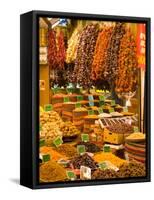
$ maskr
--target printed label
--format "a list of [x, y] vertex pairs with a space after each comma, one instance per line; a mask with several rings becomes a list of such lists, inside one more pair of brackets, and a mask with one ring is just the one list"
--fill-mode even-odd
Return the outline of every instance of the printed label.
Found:
[[63, 141], [61, 137], [57, 137], [53, 142], [56, 147], [60, 146], [63, 142]]
[[89, 142], [89, 135], [87, 134], [81, 134], [81, 138], [83, 142]]
[[44, 106], [44, 110], [47, 111], [52, 111], [53, 107], [52, 104], [47, 104], [45, 105]]
[[75, 106], [76, 108], [80, 108], [81, 107], [81, 103], [76, 103]]
[[67, 103], [65, 102], [70, 102], [69, 97], [64, 97], [64, 102]]
[[94, 115], [94, 110], [88, 110], [88, 115]]
[[105, 97], [102, 95], [100, 95], [99, 98], [100, 101], [105, 101]]
[[43, 162], [46, 162], [50, 160], [50, 154], [44, 154], [46, 155], [42, 155]]
[[83, 96], [79, 95], [81, 96], [77, 96], [77, 101], [82, 101], [83, 100]]
[[68, 179], [73, 180], [77, 179], [76, 178], [76, 176], [74, 172], [72, 171], [66, 171], [66, 172]]
[[39, 145], [40, 147], [45, 146], [45, 141], [46, 140], [42, 139], [39, 141]]
[[110, 152], [111, 151], [110, 146], [104, 146], [103, 149], [104, 152]]
[[85, 145], [77, 145], [77, 150], [79, 154], [81, 154], [85, 153]]

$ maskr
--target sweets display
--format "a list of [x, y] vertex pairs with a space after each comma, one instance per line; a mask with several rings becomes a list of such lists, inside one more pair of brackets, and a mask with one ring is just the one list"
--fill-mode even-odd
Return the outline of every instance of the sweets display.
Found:
[[128, 23], [116, 21], [113, 22], [109, 21], [104, 22], [78, 19], [75, 18], [67, 19], [56, 18], [56, 22], [54, 25], [54, 18], [49, 20], [45, 17], [45, 21], [52, 22], [51, 26], [47, 25], [47, 36], [45, 46], [47, 56], [46, 61], [46, 66], [40, 65], [40, 79], [44, 84], [44, 88], [40, 89], [39, 130], [39, 165], [40, 183], [82, 181], [87, 180], [108, 179], [122, 179], [132, 177], [144, 177], [146, 174], [146, 137], [148, 133], [145, 132], [144, 113], [141, 107], [144, 107], [143, 97], [144, 83], [141, 82], [144, 75], [144, 70], [139, 68], [138, 64], [137, 35], [138, 25], [135, 23]]

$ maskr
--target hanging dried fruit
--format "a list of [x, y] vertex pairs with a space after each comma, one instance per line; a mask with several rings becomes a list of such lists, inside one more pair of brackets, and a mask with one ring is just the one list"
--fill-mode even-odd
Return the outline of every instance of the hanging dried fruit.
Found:
[[113, 27], [108, 27], [104, 26], [102, 31], [100, 32], [98, 36], [96, 45], [95, 49], [94, 58], [92, 66], [92, 73], [91, 75], [93, 80], [97, 82], [95, 83], [102, 81], [106, 81], [108, 77], [107, 78], [105, 73], [106, 71], [105, 66], [106, 68], [107, 51], [107, 49], [109, 45], [110, 40], [113, 29]]
[[68, 46], [66, 54], [66, 62], [69, 63], [73, 63], [75, 61], [77, 52], [77, 48], [79, 40], [80, 33], [80, 29], [78, 28], [76, 28], [74, 32], [73, 32], [71, 37], [68, 41]]
[[137, 78], [138, 72], [137, 63], [136, 44], [133, 36], [130, 30], [128, 29], [127, 29], [125, 34], [121, 40], [120, 47], [118, 63], [118, 73], [116, 79], [116, 89], [115, 87], [116, 92], [132, 92], [136, 90], [137, 84]]
[[120, 42], [125, 32], [125, 27], [124, 23], [119, 23], [118, 21], [115, 26], [111, 35], [111, 39], [108, 46], [106, 60], [106, 65], [104, 75], [110, 83], [111, 84], [115, 82], [115, 78], [118, 72], [118, 59], [120, 44]]
[[99, 30], [98, 29], [98, 25], [96, 24], [88, 24], [83, 30], [80, 36], [79, 43], [77, 51], [77, 56], [75, 62], [75, 66], [73, 74], [73, 82], [77, 83], [84, 88], [90, 88], [91, 84], [92, 86], [91, 73], [91, 69], [93, 58], [96, 42]]

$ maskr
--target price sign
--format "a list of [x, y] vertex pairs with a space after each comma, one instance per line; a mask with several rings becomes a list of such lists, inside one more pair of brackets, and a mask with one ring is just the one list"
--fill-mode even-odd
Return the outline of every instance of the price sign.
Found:
[[94, 110], [88, 110], [88, 115], [94, 115]]
[[123, 107], [123, 112], [128, 112], [128, 107]]
[[110, 113], [114, 112], [114, 108], [110, 108], [109, 111]]
[[72, 171], [66, 171], [66, 172], [68, 179], [73, 180], [77, 179], [76, 178], [76, 176], [74, 172]]
[[79, 102], [75, 104], [76, 109], [77, 108], [80, 108], [81, 106], [81, 102], [80, 104]]
[[65, 102], [70, 102], [69, 97], [64, 97], [64, 102], [67, 103]]
[[73, 92], [73, 89], [72, 88], [68, 88], [66, 89], [68, 94]]
[[39, 141], [39, 145], [40, 147], [45, 146], [45, 141], [46, 140], [42, 139]]
[[136, 126], [134, 126], [134, 132], [139, 132], [139, 128]]
[[101, 108], [98, 109], [99, 114], [103, 113], [103, 109]]
[[105, 97], [102, 95], [100, 95], [99, 98], [100, 101], [105, 101]]
[[42, 131], [42, 126], [40, 124], [39, 129], [39, 131]]
[[59, 92], [60, 88], [53, 88], [54, 95], [55, 94], [57, 94]]
[[89, 106], [94, 106], [94, 102], [90, 101], [89, 104]]
[[60, 146], [63, 142], [62, 138], [61, 137], [57, 137], [53, 142], [53, 143], [56, 147]]
[[100, 169], [102, 170], [107, 169], [107, 164], [104, 162], [98, 164]]
[[104, 105], [104, 101], [99, 101], [99, 105], [100, 107]]
[[42, 158], [43, 162], [46, 162], [50, 160], [50, 154], [44, 154], [46, 155], [42, 155]]
[[89, 135], [87, 134], [81, 134], [81, 138], [83, 142], [89, 142]]
[[85, 151], [85, 145], [77, 145], [77, 150], [79, 154], [81, 154], [85, 153], [86, 149]]
[[114, 106], [115, 104], [115, 100], [112, 100], [111, 102], [111, 106]]
[[77, 101], [82, 101], [83, 100], [83, 96], [79, 95], [81, 96], [77, 96]]
[[88, 98], [89, 101], [93, 101], [94, 100], [93, 95], [89, 95]]
[[51, 111], [53, 108], [52, 104], [47, 104], [45, 105], [44, 106], [44, 110], [47, 111]]
[[104, 152], [110, 152], [111, 150], [110, 146], [104, 146], [103, 149]]

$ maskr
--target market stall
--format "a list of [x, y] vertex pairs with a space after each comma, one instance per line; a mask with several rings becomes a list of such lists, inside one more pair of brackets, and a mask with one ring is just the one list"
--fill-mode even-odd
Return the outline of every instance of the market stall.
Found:
[[[39, 134], [40, 138], [40, 182], [72, 181], [76, 180], [105, 179], [111, 178], [138, 177], [145, 176], [146, 172], [145, 165], [146, 134], [144, 131], [144, 104], [143, 100], [144, 92], [145, 60], [145, 53], [143, 49], [141, 54], [138, 53], [140, 48], [137, 41], [140, 43], [145, 33], [140, 29], [139, 24], [133, 23], [109, 22], [54, 18], [40, 18], [39, 28], [40, 62], [40, 130]], [[142, 44], [142, 49], [146, 46]], [[139, 37], [142, 32], [142, 38]]]

